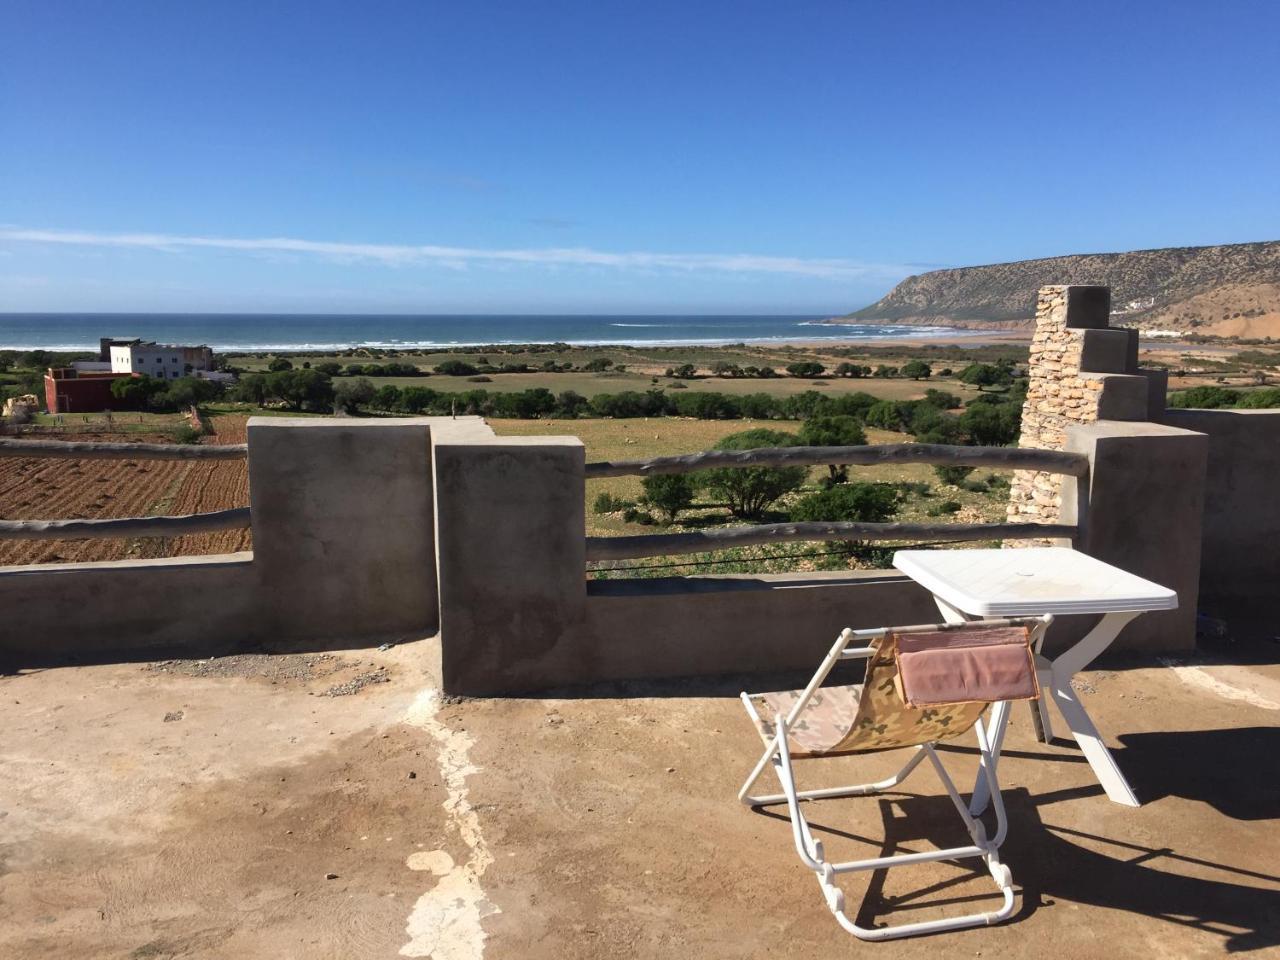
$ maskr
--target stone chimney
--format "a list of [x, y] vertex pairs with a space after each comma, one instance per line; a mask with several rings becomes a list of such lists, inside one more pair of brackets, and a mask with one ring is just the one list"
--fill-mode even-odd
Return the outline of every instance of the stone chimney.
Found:
[[[1164, 410], [1167, 378], [1164, 372], [1137, 368], [1138, 330], [1109, 327], [1110, 287], [1097, 285], [1051, 285], [1039, 289], [1035, 330], [1030, 350], [1028, 390], [1022, 413], [1020, 446], [1063, 450], [1068, 426], [1101, 420], [1142, 421], [1158, 419]], [[1053, 523], [1059, 519], [1062, 476], [1032, 471], [1015, 471], [1007, 513], [1009, 521]], [[1035, 541], [1013, 541], [1008, 546], [1035, 545]]]

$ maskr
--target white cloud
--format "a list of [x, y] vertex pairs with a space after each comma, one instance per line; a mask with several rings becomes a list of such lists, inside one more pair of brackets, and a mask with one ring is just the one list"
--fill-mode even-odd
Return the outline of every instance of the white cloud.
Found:
[[31, 229], [0, 226], [0, 241], [68, 245], [103, 248], [131, 248], [170, 252], [203, 248], [259, 254], [284, 254], [316, 256], [343, 261], [364, 261], [396, 266], [429, 265], [456, 267], [511, 264], [597, 267], [627, 270], [664, 270], [690, 272], [721, 272], [743, 274], [779, 274], [837, 280], [899, 279], [912, 271], [903, 265], [863, 263], [846, 259], [783, 257], [745, 254], [628, 252], [615, 253], [582, 248], [485, 249], [436, 245], [410, 245], [317, 241], [283, 237], [255, 238], [210, 237], [148, 233], [102, 233], [65, 230]]

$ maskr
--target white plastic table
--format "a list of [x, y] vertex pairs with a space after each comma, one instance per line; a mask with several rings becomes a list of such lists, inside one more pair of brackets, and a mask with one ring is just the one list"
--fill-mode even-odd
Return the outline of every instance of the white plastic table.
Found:
[[[934, 599], [947, 622], [996, 617], [1080, 614], [1103, 614], [1101, 620], [1085, 637], [1051, 661], [1037, 653], [1037, 667], [1042, 693], [1049, 692], [1110, 800], [1121, 804], [1139, 806], [1136, 797], [1072, 687], [1071, 679], [1106, 649], [1126, 625], [1144, 611], [1175, 609], [1179, 603], [1175, 592], [1069, 548], [1047, 547], [1010, 549], [910, 550], [895, 552], [894, 566], [933, 593]], [[998, 759], [1005, 732], [1009, 703], [995, 704], [992, 716], [993, 756]], [[985, 780], [979, 775], [969, 809], [975, 814], [984, 810], [988, 799]], [[1043, 740], [1053, 739], [1044, 700], [1031, 708], [1039, 713]]]

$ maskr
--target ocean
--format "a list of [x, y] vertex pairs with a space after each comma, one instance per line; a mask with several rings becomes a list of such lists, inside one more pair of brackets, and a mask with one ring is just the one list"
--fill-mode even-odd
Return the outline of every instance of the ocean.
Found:
[[579, 345], [712, 345], [743, 342], [750, 343], [869, 340], [963, 333], [949, 328], [901, 325], [827, 324], [818, 316], [698, 315], [679, 316], [541, 315], [351, 315], [221, 314], [38, 314], [0, 313], [0, 349], [96, 350], [101, 337], [139, 338], [164, 342], [209, 345], [218, 351], [325, 351], [365, 346], [400, 349], [557, 342]]

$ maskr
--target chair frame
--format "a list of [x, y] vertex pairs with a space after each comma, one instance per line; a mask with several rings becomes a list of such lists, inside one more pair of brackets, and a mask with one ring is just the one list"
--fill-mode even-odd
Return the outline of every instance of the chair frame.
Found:
[[[982, 821], [971, 812], [935, 751], [936, 741], [916, 745], [910, 759], [891, 777], [871, 783], [802, 791], [797, 789], [787, 732], [838, 662], [869, 658], [878, 651], [867, 643], [893, 633], [937, 630], [937, 625], [843, 630], [790, 711], [777, 714], [775, 732], [738, 794], [739, 801], [753, 807], [787, 802], [795, 847], [801, 861], [815, 873], [828, 906], [842, 928], [861, 939], [875, 941], [994, 924], [1007, 919], [1014, 911], [1014, 893], [1010, 871], [999, 859], [998, 851], [1006, 836], [1008, 825], [998, 782], [993, 743], [1002, 739], [1003, 729], [989, 731], [980, 717], [974, 725], [979, 750], [980, 780], [987, 786], [995, 816], [995, 835], [989, 837]], [[826, 858], [822, 841], [815, 839], [800, 807], [800, 801], [879, 794], [902, 783], [927, 757], [966, 827], [972, 843], [965, 846], [834, 863]], [[873, 928], [860, 927], [846, 915], [844, 892], [835, 884], [838, 875], [917, 863], [980, 857], [1004, 897], [998, 910], [928, 921]], [[1053, 616], [967, 621], [966, 627], [1030, 625], [1032, 648], [1038, 652]], [[749, 792], [769, 766], [773, 767], [784, 792], [779, 794], [753, 795]], [[761, 717], [746, 692], [740, 696], [751, 718], [759, 725]], [[796, 759], [822, 759], [824, 754], [810, 754]], [[1007, 710], [998, 714], [1001, 726], [1007, 719]], [[1033, 713], [1041, 705], [1032, 700]]]

